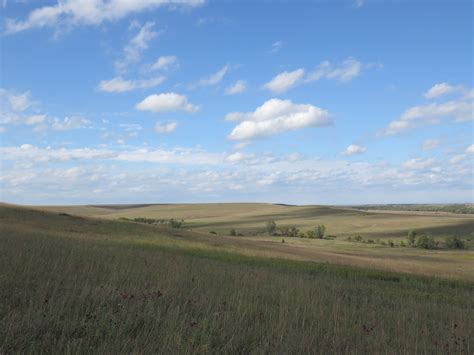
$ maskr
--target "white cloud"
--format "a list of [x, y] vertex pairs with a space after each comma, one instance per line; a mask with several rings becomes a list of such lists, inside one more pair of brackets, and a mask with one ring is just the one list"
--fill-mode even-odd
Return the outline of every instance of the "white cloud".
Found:
[[197, 83], [193, 84], [190, 85], [191, 88], [199, 86], [211, 86], [216, 85], [221, 82], [224, 77], [230, 69], [229, 65], [226, 65], [220, 69], [216, 72], [206, 77], [201, 78]]
[[76, 116], [72, 116], [74, 117], [66, 117], [62, 120], [58, 119], [54, 119], [53, 124], [52, 122], [51, 128], [54, 130], [61, 131], [78, 129], [86, 127], [89, 123], [90, 125], [90, 121], [82, 117]]
[[462, 98], [441, 103], [432, 103], [425, 105], [414, 106], [405, 111], [399, 118], [389, 123], [382, 133], [384, 135], [392, 135], [400, 133], [410, 128], [415, 127], [420, 124], [437, 124], [443, 119], [449, 119], [456, 122], [461, 122], [474, 119], [473, 114], [473, 109], [474, 105], [472, 99], [466, 96], [460, 97]]
[[257, 138], [266, 137], [287, 131], [299, 129], [306, 127], [328, 125], [332, 122], [327, 111], [309, 104], [293, 104], [290, 100], [270, 99], [253, 112], [242, 113], [238, 112], [229, 113], [226, 117], [226, 120], [237, 120], [241, 121], [232, 131], [228, 137], [230, 140], [251, 140]]
[[176, 56], [160, 56], [151, 67], [152, 70], [167, 70], [176, 65], [177, 65], [178, 61]]
[[102, 80], [97, 87], [98, 91], [109, 92], [125, 92], [134, 90], [138, 89], [142, 89], [154, 87], [160, 85], [165, 79], [165, 77], [161, 76], [149, 79], [137, 80], [126, 80], [119, 76], [109, 80]]
[[112, 0], [95, 0], [91, 1], [73, 0], [63, 0], [54, 5], [40, 7], [30, 12], [26, 20], [6, 19], [5, 23], [6, 33], [15, 33], [35, 28], [52, 27], [73, 27], [83, 25], [99, 25], [104, 22], [111, 22], [119, 20], [129, 15], [166, 6], [171, 7], [182, 6], [193, 7], [202, 5], [205, 0], [158, 0], [136, 1]]
[[160, 134], [164, 134], [171, 133], [175, 131], [177, 127], [177, 123], [176, 122], [172, 122], [166, 123], [156, 122], [154, 129], [156, 133]]
[[269, 51], [269, 53], [274, 53], [279, 52], [283, 45], [283, 42], [281, 41], [276, 41], [272, 43], [271, 48]]
[[324, 78], [329, 79], [334, 79], [343, 82], [347, 82], [351, 81], [356, 77], [360, 75], [364, 67], [363, 67], [362, 63], [353, 58], [349, 58], [338, 65], [334, 64], [329, 61], [324, 61], [319, 64], [312, 72], [309, 72], [305, 80], [306, 82], [316, 81]]
[[122, 71], [129, 65], [136, 62], [140, 61], [142, 52], [148, 48], [150, 41], [158, 35], [158, 32], [152, 31], [155, 24], [154, 22], [146, 22], [143, 26], [139, 27], [139, 31], [129, 42], [124, 48], [123, 58], [119, 60], [115, 63], [117, 70]]
[[419, 158], [413, 158], [403, 163], [403, 166], [408, 169], [413, 170], [423, 170], [429, 168], [433, 166], [435, 162], [432, 158], [427, 159]]
[[425, 98], [431, 99], [451, 93], [456, 91], [459, 90], [459, 87], [452, 86], [446, 83], [438, 83], [440, 84], [436, 84], [432, 87], [424, 94]]
[[449, 160], [451, 164], [456, 164], [465, 160], [466, 159], [466, 155], [464, 154], [459, 154], [461, 155], [456, 155], [454, 156]]
[[46, 115], [31, 115], [33, 116], [28, 116], [24, 121], [24, 123], [28, 125], [32, 125], [39, 124], [44, 122], [46, 118]]
[[367, 148], [359, 145], [351, 144], [345, 149], [345, 150], [343, 153], [344, 155], [349, 156], [356, 154], [361, 154], [366, 152], [367, 150]]
[[465, 152], [468, 153], [474, 153], [474, 144], [472, 144], [466, 148]]
[[231, 154], [229, 154], [226, 158], [226, 160], [232, 163], [239, 162], [240, 162], [251, 157], [252, 156], [239, 152], [235, 152]]
[[32, 103], [30, 99], [30, 94], [28, 91], [21, 94], [16, 94], [10, 93], [12, 92], [7, 93], [7, 98], [9, 102], [10, 106], [13, 111], [18, 112], [24, 111], [29, 107], [33, 104]]
[[287, 90], [293, 86], [301, 79], [304, 74], [304, 68], [300, 68], [296, 70], [291, 72], [283, 72], [277, 75], [270, 81], [264, 85], [265, 88], [272, 91], [277, 93], [281, 93]]
[[245, 91], [247, 87], [247, 83], [243, 80], [238, 80], [233, 84], [225, 89], [225, 93], [228, 95], [233, 95], [241, 93]]
[[438, 147], [441, 143], [441, 141], [437, 139], [428, 139], [424, 141], [422, 145], [422, 149], [425, 151], [429, 151], [434, 149]]
[[198, 110], [198, 106], [189, 103], [186, 96], [177, 94], [172, 92], [170, 93], [155, 94], [147, 97], [142, 101], [136, 105], [136, 108], [141, 111], [150, 111], [154, 112], [173, 111], [182, 110], [190, 112], [194, 112]]
[[364, 4], [364, 0], [355, 0], [355, 5], [357, 8], [361, 8]]

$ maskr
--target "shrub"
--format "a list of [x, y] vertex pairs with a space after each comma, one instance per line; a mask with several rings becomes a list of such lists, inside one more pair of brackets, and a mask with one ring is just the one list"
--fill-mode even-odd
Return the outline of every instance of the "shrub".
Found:
[[363, 240], [363, 238], [359, 235], [355, 237], [354, 240], [358, 242], [364, 241]]
[[464, 241], [456, 235], [452, 235], [454, 236], [447, 237], [445, 240], [446, 247], [450, 249], [464, 249], [465, 247]]
[[324, 236], [326, 231], [326, 226], [323, 224], [322, 224], [317, 227], [316, 228], [315, 232], [316, 236], [316, 238], [321, 239], [323, 239]]
[[368, 238], [367, 243], [372, 244], [374, 243], [374, 240], [373, 239], [369, 239]]
[[289, 235], [287, 236], [292, 237], [298, 237], [299, 233], [299, 230], [295, 227], [290, 227], [289, 230]]
[[416, 242], [416, 238], [417, 234], [415, 231], [412, 230], [408, 232], [407, 239], [408, 241], [408, 245], [413, 246], [415, 246]]
[[308, 230], [306, 233], [306, 237], [310, 239], [314, 239], [316, 236], [316, 235], [315, 231], [312, 230]]
[[265, 227], [266, 231], [269, 235], [273, 235], [275, 232], [277, 227], [275, 221], [271, 220], [269, 220], [268, 222], [267, 220]]
[[210, 234], [218, 234], [214, 231], [210, 231]]
[[433, 238], [426, 235], [421, 235], [416, 238], [416, 247], [426, 249], [436, 249], [437, 247], [437, 243]]
[[179, 229], [183, 226], [184, 222], [184, 220], [176, 220], [172, 218], [168, 221], [169, 225], [173, 228]]
[[400, 247], [406, 247], [406, 245], [404, 241], [401, 241], [400, 243]]
[[394, 242], [392, 240], [388, 240], [388, 243], [390, 247], [394, 247]]
[[237, 233], [235, 229], [231, 229], [229, 233], [231, 237], [232, 236], [236, 236], [237, 234]]
[[348, 241], [352, 241], [352, 237], [350, 236], [345, 239]]

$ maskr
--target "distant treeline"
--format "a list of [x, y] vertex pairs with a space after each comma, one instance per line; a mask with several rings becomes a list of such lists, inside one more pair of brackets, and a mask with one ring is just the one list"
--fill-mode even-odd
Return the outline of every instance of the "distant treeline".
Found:
[[158, 224], [166, 224], [173, 228], [179, 229], [179, 228], [183, 227], [184, 223], [184, 220], [168, 219], [156, 219], [140, 217], [135, 218], [131, 218], [121, 217], [120, 220], [132, 221], [134, 222], [157, 225]]
[[385, 210], [408, 211], [418, 211], [441, 212], [446, 212], [462, 214], [474, 214], [474, 204], [448, 204], [444, 205], [428, 204], [385, 204], [383, 205], [370, 205], [354, 206], [352, 207], [361, 210]]

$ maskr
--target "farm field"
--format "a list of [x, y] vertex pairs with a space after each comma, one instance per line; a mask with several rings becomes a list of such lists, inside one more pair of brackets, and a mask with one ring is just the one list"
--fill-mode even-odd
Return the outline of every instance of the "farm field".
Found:
[[[3, 205], [0, 209], [0, 266], [3, 270], [0, 281], [0, 353], [41, 351], [46, 352], [133, 352], [184, 353], [247, 352], [326, 353], [330, 352], [413, 353], [471, 353], [473, 348], [474, 327], [470, 320], [474, 316], [473, 285], [468, 274], [445, 275], [446, 279], [383, 271], [379, 268], [338, 266], [323, 262], [314, 255], [314, 262], [303, 253], [297, 258], [296, 250], [306, 250], [305, 243], [316, 242], [315, 250], [338, 241], [296, 239], [283, 244], [268, 237], [233, 237], [126, 221], [74, 216], [64, 212], [46, 212], [41, 210]], [[472, 266], [472, 254], [467, 250], [458, 252], [466, 258], [465, 267]], [[346, 248], [359, 253], [365, 245], [347, 242]], [[451, 269], [452, 263], [445, 261], [440, 269]], [[406, 252], [430, 252], [402, 248]], [[440, 250], [431, 255], [435, 260]], [[385, 248], [391, 252], [398, 248]]]

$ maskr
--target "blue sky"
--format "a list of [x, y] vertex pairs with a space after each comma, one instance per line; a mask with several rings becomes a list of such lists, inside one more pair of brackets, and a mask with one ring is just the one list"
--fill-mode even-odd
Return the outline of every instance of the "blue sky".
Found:
[[2, 12], [0, 101], [1, 201], [35, 204], [258, 201], [303, 204], [335, 204], [445, 202], [473, 202], [473, 6], [471, 1], [243, 1], [167, 0], [133, 1], [111, 0], [18, 1], [4, 0]]

